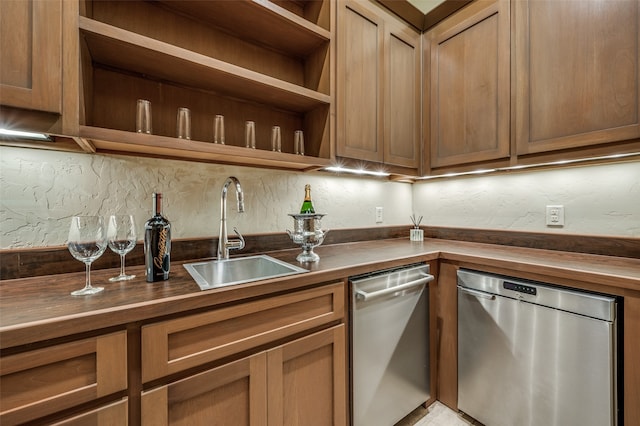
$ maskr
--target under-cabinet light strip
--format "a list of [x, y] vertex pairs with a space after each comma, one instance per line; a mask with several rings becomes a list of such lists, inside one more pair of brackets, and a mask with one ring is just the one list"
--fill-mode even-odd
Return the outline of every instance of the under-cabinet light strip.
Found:
[[596, 157], [568, 160], [563, 160], [551, 162], [526, 165], [520, 165], [507, 167], [487, 169], [455, 173], [448, 173], [440, 175], [427, 176], [416, 178], [416, 180], [425, 180], [472, 175], [482, 174], [494, 172], [508, 171], [512, 171], [524, 169], [555, 166], [561, 165], [604, 160], [617, 159], [636, 156], [640, 156], [640, 152], [632, 152], [634, 153], [616, 154]]
[[45, 134], [41, 133], [28, 132], [24, 131], [11, 130], [3, 128], [0, 128], [0, 138], [15, 138], [35, 140], [49, 142], [53, 142], [52, 138]]
[[349, 173], [363, 175], [368, 175], [381, 177], [385, 177], [390, 176], [390, 173], [378, 171], [372, 171], [364, 169], [355, 169], [347, 168], [339, 166], [330, 166], [332, 167], [327, 167], [323, 170], [340, 173]]
[[[635, 152], [631, 153], [619, 154], [570, 160], [563, 160], [551, 162], [526, 165], [519, 165], [499, 168], [483, 169], [478, 170], [429, 176], [414, 178], [416, 180], [425, 180], [485, 174], [494, 172], [511, 171], [533, 168], [554, 166], [593, 161], [616, 159], [636, 156], [640, 156], [640, 152]], [[389, 177], [390, 173], [379, 171], [373, 171], [362, 168], [356, 169], [339, 166], [329, 166], [322, 170], [339, 173], [347, 173], [380, 177]]]

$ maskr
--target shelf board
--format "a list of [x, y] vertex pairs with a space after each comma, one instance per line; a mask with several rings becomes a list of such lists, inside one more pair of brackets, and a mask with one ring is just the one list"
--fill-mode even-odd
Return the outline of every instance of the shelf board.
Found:
[[199, 141], [185, 140], [170, 137], [135, 133], [131, 132], [87, 126], [80, 126], [79, 132], [81, 138], [90, 141], [97, 153], [115, 153], [173, 158], [196, 161], [209, 162], [289, 170], [304, 171], [316, 170], [330, 165], [329, 159], [268, 151]]
[[204, 1], [200, 0], [179, 1], [171, 0], [159, 0], [168, 8], [197, 18], [260, 44], [266, 45], [280, 51], [284, 51], [300, 57], [305, 57], [332, 38], [329, 31], [267, 0]]
[[[79, 16], [79, 26], [86, 41], [93, 61], [116, 68], [145, 75], [186, 86], [211, 91], [223, 95], [251, 101], [281, 109], [301, 113], [307, 112], [331, 102], [330, 96], [197, 53], [151, 38], [84, 17]], [[204, 3], [219, 3], [217, 2], [200, 2]]]

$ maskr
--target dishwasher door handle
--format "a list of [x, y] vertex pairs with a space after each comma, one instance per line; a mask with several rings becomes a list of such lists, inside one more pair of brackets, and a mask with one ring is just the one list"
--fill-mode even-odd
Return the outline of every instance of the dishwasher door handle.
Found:
[[400, 291], [423, 285], [434, 280], [434, 276], [429, 274], [425, 274], [424, 277], [416, 280], [392, 287], [372, 292], [366, 292], [356, 287], [355, 291], [356, 297], [359, 300], [366, 301], [370, 300]]
[[461, 291], [480, 298], [491, 300], [495, 300], [496, 296], [494, 295], [471, 289], [464, 287], [458, 285], [457, 288]]

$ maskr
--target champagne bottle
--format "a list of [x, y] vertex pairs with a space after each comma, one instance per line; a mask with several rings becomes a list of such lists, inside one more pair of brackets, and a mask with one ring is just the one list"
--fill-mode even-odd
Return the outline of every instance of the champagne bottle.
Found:
[[162, 216], [162, 193], [153, 193], [153, 210], [154, 214], [145, 224], [144, 252], [145, 256], [146, 276], [147, 282], [153, 282], [166, 280], [169, 278], [170, 264], [171, 238], [171, 224], [166, 218]]
[[305, 186], [305, 197], [301, 208], [300, 211], [301, 214], [314, 214], [315, 212], [311, 198], [311, 188], [309, 184], [308, 184], [306, 185]]

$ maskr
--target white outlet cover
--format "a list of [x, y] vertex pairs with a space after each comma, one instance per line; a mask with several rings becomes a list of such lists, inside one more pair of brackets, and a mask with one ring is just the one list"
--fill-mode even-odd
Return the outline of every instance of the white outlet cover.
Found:
[[565, 222], [564, 207], [563, 205], [546, 205], [546, 225], [552, 227], [560, 227], [564, 226]]

